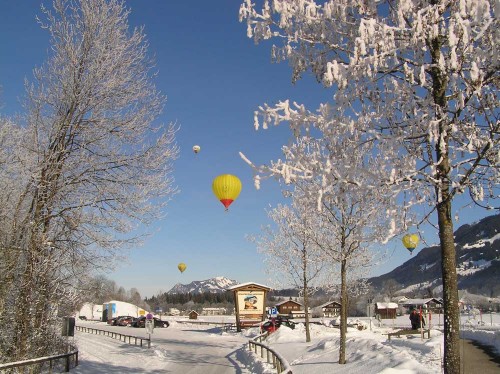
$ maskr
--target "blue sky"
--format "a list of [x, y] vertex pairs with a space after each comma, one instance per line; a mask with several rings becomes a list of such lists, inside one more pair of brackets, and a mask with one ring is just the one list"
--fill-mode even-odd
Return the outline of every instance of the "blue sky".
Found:
[[[268, 223], [265, 209], [282, 201], [278, 185], [273, 181], [265, 181], [258, 192], [253, 186], [252, 171], [239, 157], [240, 150], [258, 165], [280, 156], [280, 146], [288, 141], [289, 131], [284, 127], [256, 131], [253, 127], [253, 113], [257, 106], [266, 103], [272, 104], [287, 98], [314, 107], [330, 98], [333, 92], [321, 87], [309, 74], [292, 86], [290, 68], [287, 63], [275, 64], [270, 63], [270, 42], [256, 46], [246, 35], [246, 25], [238, 22], [239, 0], [198, 1], [125, 1], [133, 9], [129, 22], [133, 26], [144, 25], [159, 75], [155, 84], [167, 97], [167, 104], [159, 122], [177, 122], [181, 128], [177, 138], [181, 151], [180, 158], [175, 164], [175, 181], [181, 191], [167, 207], [167, 218], [152, 225], [153, 235], [141, 247], [130, 251], [129, 263], [106, 275], [125, 288], [137, 287], [143, 296], [151, 296], [161, 290], [166, 292], [178, 282], [185, 283], [217, 276], [224, 276], [243, 282], [251, 281], [268, 284], [262, 258], [245, 238], [245, 234], [258, 234], [261, 226]], [[19, 99], [24, 95], [23, 79], [31, 77], [32, 68], [45, 60], [49, 46], [48, 35], [35, 21], [41, 1], [25, 0], [20, 2], [0, 1], [0, 114], [10, 116], [20, 111]], [[243, 183], [242, 193], [227, 213], [210, 189], [213, 178], [225, 172], [237, 175]], [[389, 252], [394, 253], [385, 263], [372, 271], [374, 275], [388, 272], [411, 257], [398, 241], [388, 244]], [[462, 217], [460, 224], [468, 223], [486, 215], [485, 211], [473, 209]], [[425, 234], [431, 244], [437, 241], [434, 229]], [[177, 269], [178, 262], [187, 263], [187, 270], [181, 275]], [[195, 156], [191, 150], [194, 144], [201, 145], [201, 152]]]

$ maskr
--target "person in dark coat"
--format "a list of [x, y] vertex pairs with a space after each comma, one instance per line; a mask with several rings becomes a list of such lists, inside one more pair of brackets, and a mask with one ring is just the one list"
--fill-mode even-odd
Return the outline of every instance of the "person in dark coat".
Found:
[[411, 322], [412, 329], [415, 330], [419, 328], [420, 328], [420, 320], [423, 328], [425, 326], [425, 322], [422, 317], [422, 319], [421, 319], [419, 314], [416, 309], [413, 309], [410, 314], [409, 318]]

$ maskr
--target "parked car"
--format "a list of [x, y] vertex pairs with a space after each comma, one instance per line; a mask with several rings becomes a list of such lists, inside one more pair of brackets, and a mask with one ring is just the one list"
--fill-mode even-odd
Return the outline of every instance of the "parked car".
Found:
[[292, 329], [296, 328], [295, 327], [295, 322], [290, 319], [287, 317], [278, 316], [274, 321], [271, 319], [265, 322], [261, 325], [261, 333], [266, 332], [271, 333], [275, 331], [282, 325], [284, 325]]
[[119, 320], [123, 318], [133, 318], [131, 319], [135, 318], [131, 316], [118, 316], [116, 317], [111, 318], [113, 319], [108, 320], [108, 324], [115, 326], [119, 325]]
[[135, 319], [135, 317], [129, 316], [125, 316], [117, 319], [116, 324], [116, 325], [121, 326], [130, 326]]
[[[141, 316], [136, 319], [132, 322], [132, 326], [135, 327], [145, 327], [146, 320], [146, 316]], [[170, 325], [168, 321], [165, 321], [160, 319], [156, 317], [153, 318], [154, 323], [154, 327], [162, 327], [166, 328]]]
[[272, 321], [265, 321], [261, 326], [261, 333], [262, 333], [266, 332], [271, 333], [275, 331], [279, 328], [279, 324], [275, 322], [274, 325]]
[[117, 322], [118, 319], [122, 317], [123, 316], [116, 316], [118, 317], [114, 317], [108, 320], [107, 322], [109, 325], [116, 326]]
[[284, 324], [292, 329], [296, 328], [295, 327], [295, 323], [293, 320], [286, 316], [281, 316], [279, 315], [276, 319], [280, 324]]

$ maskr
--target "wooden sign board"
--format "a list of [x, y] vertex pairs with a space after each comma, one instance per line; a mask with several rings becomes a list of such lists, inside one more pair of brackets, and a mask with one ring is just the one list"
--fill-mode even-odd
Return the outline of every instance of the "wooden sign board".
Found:
[[236, 314], [237, 331], [241, 331], [241, 327], [248, 327], [259, 323], [264, 320], [265, 312], [265, 302], [267, 293], [270, 289], [269, 287], [253, 283], [246, 283], [231, 287], [228, 289], [233, 291], [234, 295]]

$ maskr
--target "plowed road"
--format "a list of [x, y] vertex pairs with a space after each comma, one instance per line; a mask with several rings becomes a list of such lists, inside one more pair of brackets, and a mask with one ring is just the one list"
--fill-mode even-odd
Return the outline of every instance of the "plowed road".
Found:
[[[170, 328], [156, 328], [152, 337], [152, 345], [150, 349], [127, 344], [109, 337], [76, 331], [75, 336], [75, 342], [78, 346], [80, 366], [70, 372], [75, 374], [106, 373], [171, 373], [194, 374], [212, 374], [237, 373], [242, 374], [251, 373], [245, 369], [243, 347], [249, 338], [221, 333], [219, 328], [210, 329], [187, 326], [173, 323]], [[101, 325], [87, 325], [94, 328], [112, 330], [123, 334], [148, 337], [144, 328], [116, 327]]]

